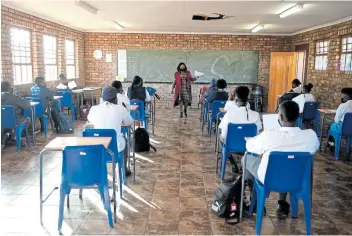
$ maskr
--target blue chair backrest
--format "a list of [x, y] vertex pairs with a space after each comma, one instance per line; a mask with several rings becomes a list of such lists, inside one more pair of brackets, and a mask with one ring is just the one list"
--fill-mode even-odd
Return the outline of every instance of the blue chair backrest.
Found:
[[62, 108], [63, 107], [68, 107], [72, 106], [72, 92], [69, 90], [56, 90], [56, 96], [62, 96], [64, 97], [60, 100]]
[[146, 87], [147, 90], [150, 96], [152, 96], [156, 93], [156, 89], [152, 87]]
[[[85, 129], [83, 132], [83, 137], [110, 137], [112, 138], [108, 148], [109, 149], [114, 153], [115, 157], [116, 158], [118, 157], [117, 137], [116, 131], [113, 129]], [[106, 157], [107, 162], [112, 162], [112, 159], [110, 155]], [[116, 161], [117, 160], [115, 158], [115, 163]]]
[[347, 136], [352, 136], [352, 112], [351, 112], [344, 114], [342, 129], [342, 135]]
[[273, 191], [280, 192], [300, 192], [303, 185], [303, 181], [310, 180], [310, 176], [312, 163], [312, 155], [307, 152], [271, 152], [269, 158], [264, 184], [267, 188]]
[[1, 108], [1, 128], [4, 129], [2, 128], [12, 129], [16, 127], [16, 122], [14, 110], [14, 106], [10, 105], [2, 105]]
[[216, 119], [218, 113], [220, 113], [220, 108], [224, 108], [226, 103], [226, 101], [224, 100], [215, 100], [214, 102], [213, 100], [212, 107], [212, 115], [211, 113], [212, 119]]
[[319, 109], [319, 102], [305, 102], [303, 112], [303, 119], [306, 120], [313, 120], [315, 119], [317, 114], [317, 110]]
[[90, 146], [70, 146], [66, 147], [63, 151], [62, 172], [62, 177], [63, 181], [69, 185], [74, 186], [84, 186], [99, 185], [105, 182], [107, 177], [106, 155], [108, 155], [103, 145], [94, 145]]
[[35, 113], [36, 117], [40, 117], [44, 116], [45, 108], [43, 107], [43, 103], [41, 98], [35, 97], [25, 97], [25, 101], [26, 100], [34, 102], [38, 102], [40, 104], [36, 106], [35, 107]]
[[[130, 105], [137, 105], [138, 107], [138, 113], [136, 111], [132, 111], [132, 109], [130, 112], [131, 116], [136, 120], [138, 119], [138, 115], [140, 118], [140, 120], [144, 121], [145, 119], [145, 109], [144, 102], [139, 100], [130, 100]], [[139, 113], [139, 115], [137, 114]]]
[[226, 148], [231, 151], [236, 152], [245, 152], [246, 150], [246, 142], [245, 137], [255, 137], [257, 134], [257, 128], [256, 124], [237, 124], [229, 123], [228, 125], [228, 129], [226, 141]]

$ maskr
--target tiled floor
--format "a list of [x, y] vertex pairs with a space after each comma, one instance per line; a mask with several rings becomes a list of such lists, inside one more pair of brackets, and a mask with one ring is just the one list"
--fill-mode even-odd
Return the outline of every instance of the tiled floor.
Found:
[[[171, 234], [225, 235], [242, 234], [255, 234], [255, 217], [249, 218], [234, 226], [226, 225], [223, 220], [211, 214], [209, 208], [220, 180], [215, 174], [214, 139], [201, 135], [198, 116], [199, 111], [191, 111], [187, 119], [180, 119], [178, 110], [158, 109], [157, 116], [156, 136], [151, 138], [157, 148], [157, 153], [153, 152], [137, 155], [136, 183], [129, 179], [124, 194], [124, 199], [119, 202], [118, 222], [113, 229], [109, 227], [99, 196], [94, 190], [84, 190], [83, 201], [79, 200], [77, 191], [71, 192], [69, 209], [65, 208], [63, 234], [91, 235], [152, 234], [162, 235]], [[0, 235], [57, 235], [58, 201], [58, 190], [49, 198], [44, 207], [44, 229], [39, 223], [39, 151], [53, 136], [44, 141], [44, 137], [38, 136], [38, 147], [16, 153], [14, 148], [5, 149], [2, 154], [1, 183], [2, 187], [1, 205], [2, 203]], [[329, 155], [316, 154], [315, 158], [312, 230], [314, 234], [352, 234], [352, 165], [341, 161], [333, 161]], [[305, 227], [302, 206], [298, 219], [279, 220], [275, 217], [276, 195], [272, 195], [266, 202], [268, 216], [264, 217], [262, 234], [305, 234]], [[48, 194], [52, 187], [60, 181], [61, 153], [50, 153], [45, 156], [45, 194]], [[77, 136], [81, 133], [83, 122], [78, 122], [76, 132]]]

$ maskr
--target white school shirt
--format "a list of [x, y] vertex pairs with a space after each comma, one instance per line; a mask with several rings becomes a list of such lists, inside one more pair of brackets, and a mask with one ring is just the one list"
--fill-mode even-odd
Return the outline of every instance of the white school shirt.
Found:
[[[237, 103], [236, 105], [235, 101], [232, 101], [230, 100], [226, 102], [224, 108], [225, 111], [227, 111], [233, 107], [237, 108]], [[250, 109], [250, 105], [251, 104], [247, 103], [247, 109]]]
[[[236, 105], [231, 104], [226, 107], [227, 111], [222, 120], [219, 126], [221, 130], [221, 135], [224, 140], [226, 140], [227, 134], [228, 125], [229, 123], [240, 124], [248, 124], [252, 123], [256, 124], [258, 132], [262, 129], [262, 122], [261, 122], [259, 113], [251, 110], [247, 107], [239, 107]], [[248, 120], [247, 117], [247, 112], [248, 114]], [[229, 102], [225, 103], [228, 104]]]
[[61, 83], [55, 88], [58, 89], [68, 89], [68, 86], [65, 85]]
[[[128, 97], [122, 94], [118, 93], [117, 94], [117, 104], [123, 106], [125, 105], [127, 110], [130, 111], [130, 101]], [[100, 98], [100, 104], [104, 102], [102, 98]]]
[[352, 100], [350, 100], [344, 103], [340, 104], [336, 112], [335, 118], [335, 122], [337, 123], [342, 122], [346, 113], [352, 112]]
[[117, 134], [117, 140], [118, 152], [122, 152], [125, 148], [125, 141], [121, 132], [121, 125], [123, 124], [128, 125], [132, 125], [133, 120], [126, 108], [120, 105], [113, 104], [108, 102], [104, 102], [98, 105], [92, 106], [88, 115], [88, 121], [93, 124], [95, 129], [114, 129]]
[[254, 138], [250, 138], [246, 143], [246, 148], [248, 152], [259, 154], [263, 154], [262, 157], [261, 162], [257, 171], [257, 175], [260, 181], [265, 184], [265, 176], [269, 158], [270, 152], [274, 151], [291, 152], [308, 152], [314, 154], [318, 150], [319, 146], [319, 141], [317, 135], [312, 129], [302, 130], [298, 127], [282, 127], [278, 130], [270, 130], [264, 131], [260, 134]]
[[292, 99], [292, 101], [296, 102], [299, 106], [299, 112], [302, 113], [303, 113], [305, 102], [314, 102], [316, 101], [314, 96], [311, 94], [302, 94]]
[[[149, 93], [145, 87], [145, 89], [146, 97], [145, 102], [150, 102], [151, 100], [150, 94]], [[128, 92], [130, 88], [128, 88], [130, 87], [126, 88], [125, 95], [127, 98], [128, 96]]]

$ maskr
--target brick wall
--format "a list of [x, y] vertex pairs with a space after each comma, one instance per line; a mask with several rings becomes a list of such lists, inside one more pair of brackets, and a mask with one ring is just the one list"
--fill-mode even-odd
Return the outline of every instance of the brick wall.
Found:
[[[13, 74], [12, 61], [10, 31], [10, 27], [18, 27], [31, 30], [32, 43], [31, 47], [33, 68], [33, 79], [38, 75], [44, 75], [43, 43], [42, 43], [44, 34], [48, 34], [56, 36], [57, 42], [58, 73], [65, 72], [66, 68], [65, 63], [65, 58], [64, 43], [65, 39], [71, 39], [75, 41], [76, 71], [77, 82], [80, 84], [84, 84], [85, 77], [84, 66], [84, 33], [37, 17], [24, 13], [1, 5], [1, 55], [1, 68], [2, 70], [1, 79], [9, 81], [13, 84]], [[17, 92], [25, 95], [33, 84], [16, 85], [14, 87]], [[54, 87], [59, 81], [48, 82], [49, 87]]]
[[[309, 51], [307, 81], [314, 85], [312, 92], [322, 103], [322, 106], [332, 108], [336, 108], [340, 102], [340, 91], [342, 87], [352, 87], [352, 72], [340, 71], [339, 68], [339, 64], [341, 48], [341, 38], [345, 35], [352, 34], [352, 20], [338, 24], [314, 30], [293, 36], [292, 41], [294, 46], [297, 45], [309, 43]], [[329, 39], [328, 70], [314, 70], [315, 62], [315, 44], [317, 40], [321, 40], [324, 39]]]
[[[180, 34], [128, 34], [106, 33], [86, 33], [85, 38], [85, 62], [86, 84], [93, 86], [103, 86], [110, 83], [114, 79], [117, 74], [117, 49], [182, 49], [215, 50], [259, 50], [258, 83], [264, 86], [265, 90], [265, 96], [267, 96], [267, 92], [270, 64], [270, 53], [280, 51], [290, 51], [292, 48], [291, 37], [267, 36], [241, 36], [219, 35], [202, 35]], [[158, 92], [162, 99], [162, 104], [168, 104], [172, 97], [170, 93], [171, 87], [171, 83], [165, 83], [161, 84], [151, 84], [149, 85], [158, 87]], [[106, 63], [105, 60], [94, 60], [93, 53], [95, 49], [99, 49], [103, 51], [103, 59], [106, 53], [112, 53], [113, 57], [112, 63]], [[194, 102], [198, 94], [199, 88], [204, 85], [193, 85]]]

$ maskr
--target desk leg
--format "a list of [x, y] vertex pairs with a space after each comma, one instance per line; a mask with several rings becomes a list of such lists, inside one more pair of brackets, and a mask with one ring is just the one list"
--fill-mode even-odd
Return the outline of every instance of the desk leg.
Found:
[[135, 159], [136, 161], [135, 154], [135, 121], [134, 119], [133, 130], [133, 139], [132, 143], [133, 159], [133, 168], [134, 182], [135, 180]]
[[247, 151], [244, 155], [244, 160], [242, 170], [242, 178], [241, 195], [240, 212], [240, 219], [242, 219], [243, 215], [243, 203], [244, 197], [245, 181], [245, 175], [246, 167]]
[[322, 141], [323, 133], [323, 129], [325, 121], [325, 117], [327, 113], [324, 113], [322, 119], [322, 121], [320, 133], [320, 145], [319, 150], [321, 153]]
[[35, 107], [31, 107], [32, 119], [32, 129], [33, 143], [34, 147], [36, 144], [35, 129]]
[[43, 224], [43, 202], [44, 204], [43, 197], [43, 162], [44, 152], [47, 150], [43, 149], [40, 153], [40, 177], [39, 175], [40, 179], [40, 222], [42, 226]]
[[116, 203], [116, 169], [115, 156], [113, 152], [111, 150], [107, 149], [107, 152], [111, 155], [112, 159], [112, 166], [113, 182], [113, 200], [114, 204], [113, 208], [114, 214], [114, 218], [113, 220], [115, 224], [117, 221], [116, 208], [117, 210]]

